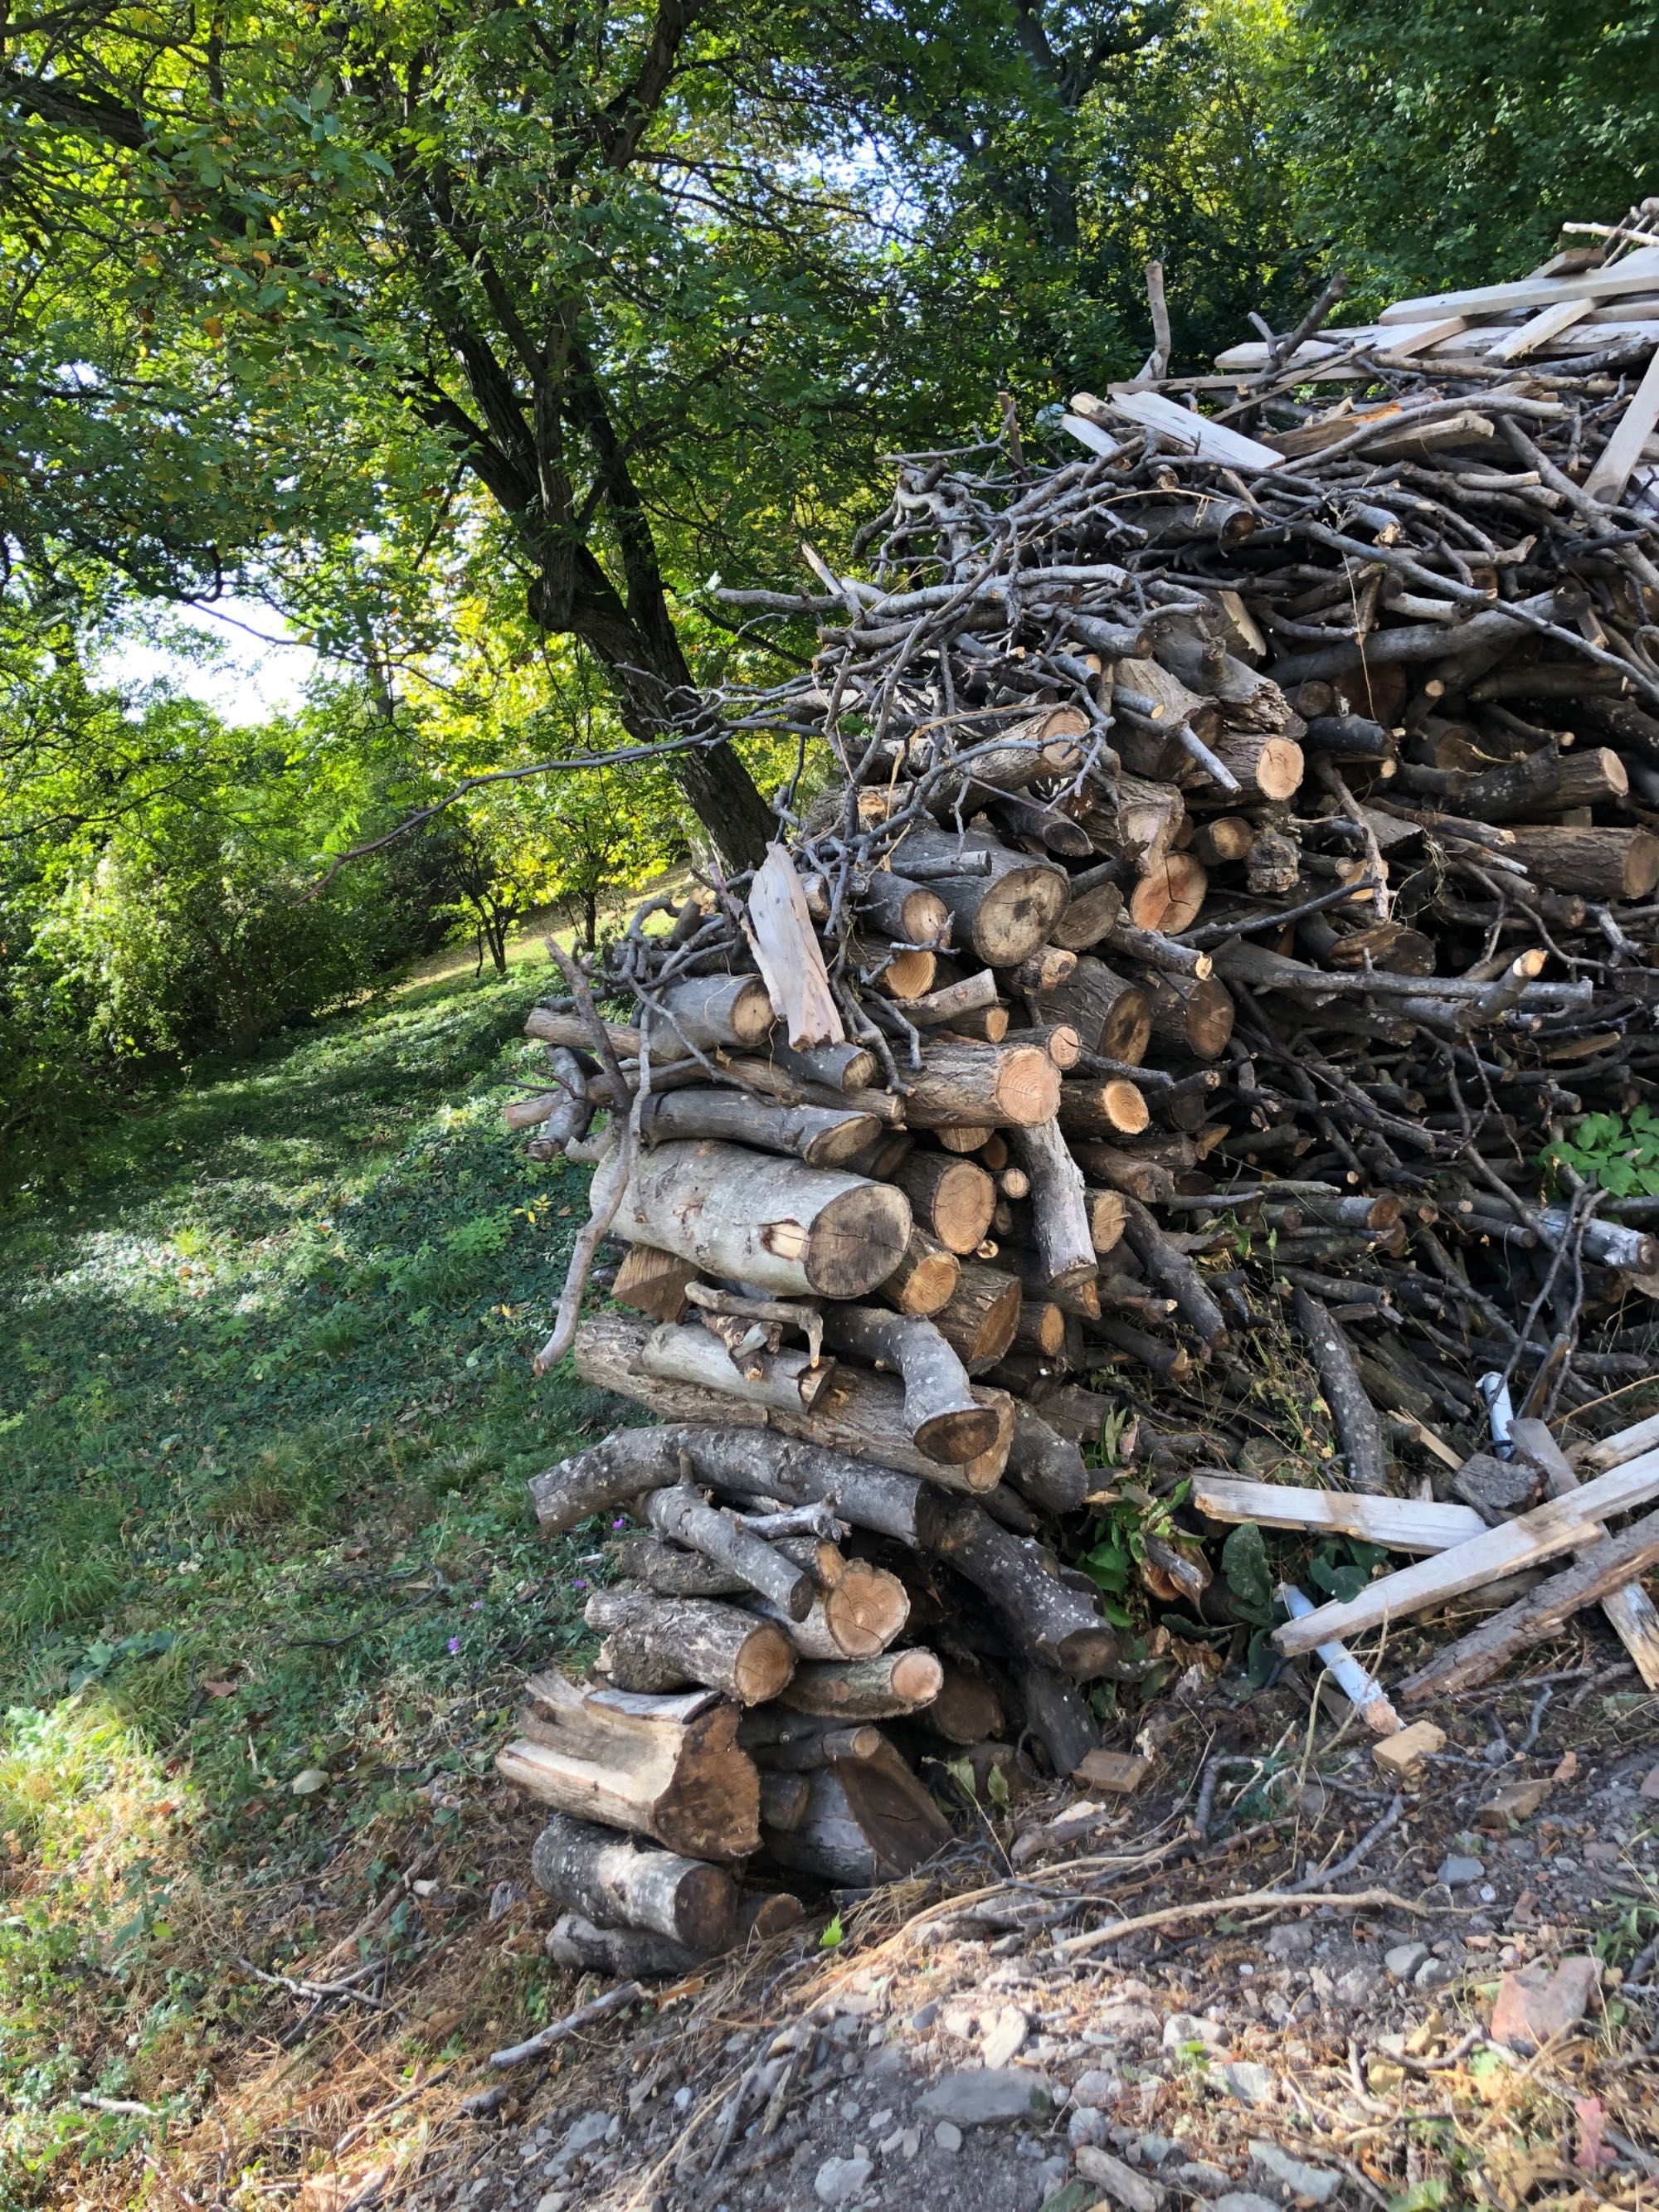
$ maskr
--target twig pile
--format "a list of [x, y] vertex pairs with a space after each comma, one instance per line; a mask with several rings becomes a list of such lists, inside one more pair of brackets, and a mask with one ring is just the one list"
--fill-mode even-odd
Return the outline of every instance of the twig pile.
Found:
[[[981, 1792], [1018, 1783], [1024, 1747], [1102, 1786], [1133, 1784], [1137, 1763], [1103, 1753], [1084, 1684], [1136, 1679], [1074, 1554], [1103, 1432], [1149, 1498], [1185, 1480], [1207, 1519], [1345, 1532], [1426, 1557], [1340, 1604], [1287, 1596], [1278, 1648], [1333, 1662], [1379, 1733], [1399, 1726], [1391, 1704], [1334, 1640], [1569, 1551], [1578, 1563], [1401, 1686], [1406, 1702], [1481, 1674], [1597, 1598], [1659, 1686], [1659, 1624], [1633, 1581], [1659, 1554], [1653, 1522], [1609, 1538], [1603, 1520], [1659, 1491], [1645, 1425], [1606, 1446], [1584, 1492], [1542, 1422], [1649, 1374], [1659, 1195], [1616, 1197], [1561, 1164], [1547, 1194], [1539, 1155], [1589, 1110], [1626, 1116], [1654, 1090], [1659, 866], [1659, 533], [1648, 447], [1659, 403], [1659, 246], [1620, 238], [1514, 285], [1389, 309], [1382, 324], [1332, 339], [1303, 330], [1222, 357], [1223, 374], [1077, 396], [1063, 423], [1083, 456], [1037, 469], [1011, 422], [994, 445], [900, 458], [892, 500], [863, 537], [868, 577], [836, 575], [807, 548], [820, 592], [720, 592], [746, 624], [817, 627], [811, 669], [770, 693], [728, 701], [731, 722], [798, 737], [804, 773], [779, 799], [780, 838], [755, 876], [640, 910], [592, 983], [556, 948], [570, 994], [532, 1016], [554, 1088], [508, 1112], [538, 1151], [596, 1161], [592, 1206], [544, 1364], [562, 1358], [672, 1425], [620, 1431], [532, 1486], [548, 1531], [626, 1508], [622, 1587], [593, 1598], [603, 1687], [540, 1676], [502, 1770], [557, 1808], [535, 1871], [567, 1906], [560, 1954], [626, 1973], [675, 1967], [732, 1935], [740, 1903], [726, 1869], [751, 1856], [855, 1887], [916, 1865], [947, 1833], [915, 1767], [966, 1759]], [[1251, 1483], [1255, 1392], [1289, 1321], [1316, 1368], [1337, 1443], [1316, 1490]], [[1194, 1518], [1139, 1535], [1138, 1571], [1154, 1597], [1226, 1622]], [[590, 1265], [608, 1231], [627, 1242], [611, 1310], [578, 1325]], [[1359, 387], [1334, 409], [1313, 388], [1330, 380]], [[592, 990], [631, 1015], [601, 1022]]]

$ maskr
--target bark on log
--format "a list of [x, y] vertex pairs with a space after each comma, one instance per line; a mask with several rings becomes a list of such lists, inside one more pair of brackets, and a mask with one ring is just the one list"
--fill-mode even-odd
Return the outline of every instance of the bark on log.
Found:
[[1080, 952], [1088, 950], [1106, 936], [1121, 914], [1124, 900], [1120, 878], [1120, 862], [1114, 860], [1071, 878], [1069, 901], [1054, 927], [1052, 940], [1058, 948]]
[[957, 1287], [949, 1301], [931, 1317], [970, 1374], [981, 1372], [1000, 1360], [1013, 1340], [1024, 1298], [1019, 1278], [975, 1261], [961, 1264]]
[[1287, 736], [1235, 729], [1215, 739], [1212, 749], [1244, 790], [1271, 802], [1289, 799], [1301, 786], [1305, 770], [1302, 747]]
[[840, 1665], [809, 1663], [799, 1666], [779, 1701], [793, 1711], [849, 1722], [876, 1720], [915, 1712], [928, 1705], [938, 1694], [943, 1678], [940, 1662], [932, 1652], [919, 1649], [906, 1650]]
[[952, 926], [950, 909], [934, 889], [884, 870], [876, 870], [854, 896], [860, 920], [867, 921], [876, 933], [898, 942], [944, 948], [949, 942]]
[[677, 1254], [714, 1273], [784, 1294], [862, 1297], [893, 1272], [908, 1244], [911, 1226], [908, 1203], [896, 1188], [836, 1171], [813, 1169], [716, 1142], [666, 1144], [642, 1158], [635, 1170], [617, 1219], [619, 1234]]
[[603, 1313], [585, 1322], [574, 1346], [578, 1370], [586, 1381], [646, 1405], [665, 1421], [709, 1422], [718, 1426], [768, 1428], [882, 1467], [921, 1475], [944, 1487], [973, 1493], [994, 1486], [1004, 1465], [1012, 1422], [1000, 1394], [985, 1393], [981, 1401], [1002, 1406], [998, 1443], [982, 1458], [957, 1467], [932, 1460], [915, 1448], [905, 1419], [902, 1388], [884, 1377], [844, 1367], [838, 1369], [811, 1410], [797, 1413], [645, 1374], [641, 1364], [647, 1331], [621, 1313]]
[[1063, 1022], [1077, 1029], [1085, 1050], [1127, 1064], [1138, 1065], [1144, 1057], [1152, 1033], [1152, 1012], [1145, 992], [1120, 976], [1095, 957], [1080, 957], [1075, 972], [1060, 988], [1036, 1003], [1039, 1014], [1047, 1020]]
[[1206, 1060], [1216, 1060], [1225, 1051], [1231, 1037], [1236, 1015], [1235, 1002], [1220, 977], [1212, 975], [1200, 978], [1164, 971], [1146, 975], [1144, 984], [1150, 1007], [1152, 1035], [1159, 1043]]
[[533, 1881], [560, 1905], [595, 1919], [657, 1933], [702, 1956], [716, 1952], [730, 1942], [735, 1925], [738, 1892], [731, 1875], [718, 1866], [666, 1851], [641, 1848], [612, 1830], [557, 1814], [544, 1826], [532, 1851], [531, 1870]]
[[1151, 1116], [1146, 1097], [1133, 1081], [1126, 1078], [1099, 1079], [1073, 1078], [1062, 1085], [1058, 1119], [1065, 1129], [1081, 1138], [1107, 1140], [1139, 1135], [1148, 1127]]
[[1005, 1477], [1026, 1501], [1046, 1514], [1058, 1516], [1080, 1511], [1092, 1483], [1078, 1443], [1057, 1431], [1028, 1401], [1016, 1398], [1013, 1439]]
[[749, 1586], [741, 1577], [694, 1553], [667, 1543], [651, 1529], [635, 1529], [617, 1536], [610, 1551], [623, 1583], [635, 1584], [663, 1598], [707, 1600], [748, 1593]]
[[994, 1448], [1002, 1421], [1001, 1408], [973, 1391], [962, 1361], [940, 1330], [928, 1320], [895, 1314], [880, 1307], [840, 1305], [830, 1306], [824, 1316], [827, 1343], [860, 1361], [897, 1372], [904, 1385], [904, 1413], [915, 1448], [930, 1459], [957, 1466], [977, 1459]]
[[856, 1092], [874, 1085], [879, 1070], [876, 1055], [866, 1047], [848, 1042], [830, 1043], [797, 1050], [775, 1036], [767, 1047], [770, 1060], [782, 1071], [798, 1081], [839, 1092]]
[[734, 1744], [738, 1708], [704, 1691], [675, 1698], [636, 1697], [622, 1692], [582, 1690], [556, 1674], [532, 1677], [519, 1720], [520, 1734], [497, 1755], [496, 1767], [507, 1781], [573, 1817], [651, 1836], [670, 1850], [717, 1861], [742, 1857], [757, 1848], [758, 1792], [754, 1765]]
[[[998, 1527], [979, 1506], [963, 1505], [956, 1518], [950, 1565], [978, 1589], [1005, 1629], [1013, 1648], [1030, 1659], [1081, 1681], [1103, 1674], [1116, 1662], [1117, 1639], [1089, 1597], [1050, 1571], [1041, 1551]], [[793, 1683], [785, 1698], [793, 1699], [796, 1687]]]
[[989, 1228], [995, 1200], [995, 1187], [990, 1176], [975, 1162], [948, 1153], [915, 1150], [907, 1155], [891, 1177], [908, 1200], [916, 1226], [956, 1255], [968, 1255], [975, 1251]]
[[[746, 1717], [739, 1729], [739, 1740], [763, 1775], [768, 1772], [805, 1773], [840, 1760], [877, 1758], [885, 1741], [879, 1729], [872, 1723], [840, 1724], [813, 1715], [793, 1713], [775, 1706], [763, 1717]], [[762, 1718], [773, 1726], [751, 1729], [751, 1720]]]
[[991, 839], [975, 835], [959, 836], [951, 832], [914, 830], [902, 839], [893, 857], [897, 867], [920, 861], [951, 866], [965, 851], [989, 855], [990, 872], [981, 876], [950, 875], [931, 878], [929, 883], [951, 911], [956, 943], [972, 951], [985, 966], [1014, 966], [1044, 942], [1064, 908], [1068, 895], [1066, 873], [1054, 862], [1013, 854]]
[[568, 1970], [580, 1973], [596, 1973], [612, 1980], [632, 1981], [677, 1978], [693, 1972], [703, 1963], [702, 1954], [666, 1936], [649, 1931], [601, 1926], [577, 1913], [565, 1913], [557, 1920], [544, 1941], [545, 1954]]
[[813, 1168], [836, 1168], [880, 1136], [880, 1124], [873, 1116], [857, 1111], [811, 1107], [769, 1105], [744, 1092], [711, 1087], [653, 1093], [647, 1099], [641, 1118], [641, 1134], [650, 1146], [674, 1140], [715, 1139], [796, 1158]]
[[923, 1048], [921, 1072], [905, 1071], [908, 1091], [904, 1104], [906, 1124], [915, 1129], [1031, 1124], [1051, 1118], [1058, 1102], [1060, 1073], [1047, 1053], [1039, 1048], [1016, 1041], [995, 1044], [939, 1040]]
[[816, 1595], [811, 1577], [763, 1540], [744, 1528], [732, 1514], [707, 1504], [688, 1483], [669, 1489], [652, 1490], [638, 1508], [657, 1533], [702, 1555], [742, 1578], [750, 1589], [769, 1600], [784, 1617], [795, 1621], [805, 1618]]
[[1512, 842], [1504, 847], [1504, 856], [1522, 863], [1533, 880], [1559, 891], [1578, 892], [1600, 902], [1644, 899], [1659, 882], [1659, 841], [1644, 829], [1516, 826], [1508, 831]]
[[775, 1019], [765, 984], [756, 975], [714, 975], [686, 979], [669, 985], [661, 994], [659, 1002], [671, 1021], [659, 1021], [653, 1036], [653, 1058], [664, 1045], [665, 1058], [679, 1048], [667, 1041], [679, 1036], [704, 1051], [729, 1048], [750, 1049], [769, 1034]]
[[951, 1517], [951, 1500], [909, 1474], [887, 1470], [841, 1453], [744, 1425], [722, 1426], [705, 1410], [703, 1418], [712, 1425], [625, 1430], [534, 1478], [529, 1488], [543, 1534], [561, 1534], [595, 1512], [625, 1504], [641, 1492], [679, 1481], [681, 1455], [690, 1457], [695, 1480], [739, 1498], [777, 1499], [796, 1506], [833, 1500], [838, 1517], [918, 1550], [942, 1551], [948, 1544]]
[[1347, 1337], [1322, 1303], [1299, 1288], [1293, 1292], [1293, 1310], [1298, 1332], [1313, 1352], [1322, 1386], [1344, 1455], [1351, 1488], [1377, 1496], [1387, 1491], [1387, 1453], [1381, 1423], [1364, 1385]]
[[627, 1691], [660, 1692], [694, 1684], [715, 1690], [744, 1707], [769, 1701], [786, 1686], [794, 1669], [794, 1648], [783, 1629], [728, 1606], [703, 1600], [668, 1600], [644, 1592], [611, 1589], [593, 1592], [585, 1607], [585, 1621], [608, 1638], [600, 1662], [614, 1686]]
[[773, 1771], [762, 1772], [760, 1781], [761, 1821], [763, 1830], [793, 1831], [805, 1816], [809, 1796], [809, 1783], [805, 1774]]
[[738, 1369], [719, 1334], [704, 1325], [661, 1324], [645, 1340], [641, 1351], [641, 1370], [647, 1376], [696, 1385], [766, 1407], [811, 1410], [828, 1387], [834, 1372], [830, 1362], [813, 1364], [807, 1352], [784, 1348], [773, 1354], [756, 1353], [750, 1361], [753, 1376]]
[[[1191, 1260], [1170, 1241], [1152, 1215], [1138, 1200], [1126, 1199], [1126, 1240], [1153, 1283], [1167, 1296], [1174, 1298], [1184, 1319], [1212, 1352], [1226, 1340], [1228, 1330], [1225, 1316]], [[1354, 1487], [1369, 1487], [1367, 1484], [1356, 1480]]]
[[778, 1620], [797, 1653], [809, 1661], [837, 1664], [879, 1656], [898, 1639], [909, 1617], [909, 1596], [902, 1581], [889, 1571], [862, 1560], [852, 1560], [840, 1580], [817, 1595], [806, 1615], [798, 1621]]
[[1055, 1776], [1065, 1780], [1099, 1743], [1099, 1729], [1090, 1706], [1073, 1680], [1046, 1667], [1029, 1664], [1018, 1670], [1016, 1679], [1023, 1709], [1024, 1729], [1040, 1744]]
[[1148, 1206], [1164, 1202], [1174, 1194], [1174, 1172], [1158, 1160], [1099, 1142], [1079, 1140], [1071, 1148], [1086, 1174], [1109, 1187], [1109, 1192], [1135, 1198]]
[[877, 1296], [900, 1312], [926, 1318], [936, 1316], [955, 1297], [962, 1270], [957, 1257], [914, 1228], [907, 1248], [894, 1272], [878, 1287]]
[[1093, 1281], [1097, 1265], [1083, 1172], [1068, 1148], [1058, 1121], [1054, 1121], [1014, 1132], [1012, 1141], [1018, 1158], [1030, 1181], [1032, 1221], [1038, 1249], [1052, 1290], [1074, 1294]]

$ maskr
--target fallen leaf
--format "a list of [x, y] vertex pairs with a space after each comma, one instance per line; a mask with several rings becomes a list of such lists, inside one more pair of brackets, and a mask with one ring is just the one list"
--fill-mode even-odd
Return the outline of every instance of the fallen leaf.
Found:
[[1575, 2100], [1574, 2109], [1577, 2124], [1577, 2138], [1572, 2161], [1579, 2170], [1594, 2172], [1617, 2163], [1617, 2155], [1603, 2139], [1607, 2114], [1601, 2101], [1595, 2096], [1583, 2096]]
[[1576, 1778], [1579, 1769], [1579, 1759], [1576, 1752], [1569, 1750], [1563, 1756], [1550, 1778], [1552, 1784], [1566, 1784]]

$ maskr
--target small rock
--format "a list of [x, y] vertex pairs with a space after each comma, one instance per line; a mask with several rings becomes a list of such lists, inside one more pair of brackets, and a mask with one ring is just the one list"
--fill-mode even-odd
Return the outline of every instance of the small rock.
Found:
[[946, 2033], [958, 2039], [966, 2040], [972, 2037], [978, 2027], [978, 2016], [972, 2012], [962, 2008], [954, 2008], [945, 2012], [941, 2024]]
[[1480, 1880], [1485, 1872], [1484, 1863], [1476, 1856], [1450, 1853], [1443, 1860], [1436, 1877], [1437, 1882], [1449, 1887], [1459, 1887]]
[[963, 2139], [960, 2128], [949, 2121], [940, 2121], [934, 2129], [934, 2142], [940, 2149], [953, 2154], [960, 2151]]
[[880, 2156], [890, 2157], [902, 2148], [905, 2137], [906, 2130], [896, 2130], [879, 2142], [878, 2148]]
[[1659, 1765], [1656, 1765], [1646, 1775], [1639, 1786], [1638, 1793], [1644, 1800], [1659, 1800]]
[[549, 2191], [539, 2198], [535, 2208], [535, 2212], [563, 2212], [568, 2200], [568, 2192], [562, 2190]]
[[1124, 2212], [1161, 2212], [1166, 2191], [1159, 2185], [1105, 2150], [1086, 2145], [1077, 2151], [1075, 2163], [1079, 2176], [1100, 2191]]
[[966, 2126], [1028, 2118], [1046, 2114], [1055, 2100], [1048, 2078], [1030, 2070], [985, 2069], [953, 2072], [941, 2076], [919, 2100], [919, 2108], [927, 2117]]
[[1067, 2138], [1074, 2148], [1085, 2145], [1101, 2145], [1107, 2140], [1108, 2124], [1105, 2114], [1095, 2106], [1074, 2106], [1067, 2118]]
[[1283, 2206], [1273, 2199], [1252, 2191], [1230, 2191], [1211, 2200], [1215, 2212], [1283, 2212]]
[[1003, 2007], [988, 2024], [981, 2023], [981, 2048], [987, 2069], [1004, 2069], [1024, 2045], [1030, 2032], [1030, 2021], [1025, 2013], [1014, 2007]]
[[1131, 2147], [1131, 2154], [1140, 2162], [1151, 2165], [1160, 2165], [1176, 2148], [1172, 2140], [1157, 2132], [1149, 2132], [1141, 2136]]
[[1249, 2146], [1257, 2174], [1277, 2187], [1288, 2188], [1293, 2197], [1324, 2204], [1336, 2191], [1342, 2178], [1335, 2171], [1302, 2161], [1268, 2140], [1253, 2139]]
[[1104, 2006], [1095, 2017], [1095, 2033], [1108, 2042], [1135, 2043], [1156, 2038], [1160, 2031], [1159, 2015], [1144, 2001], [1121, 2000]]
[[305, 1797], [319, 1793], [329, 1786], [331, 1778], [328, 1771], [319, 1767], [312, 1766], [303, 1770], [293, 1778], [289, 1785], [290, 1794], [299, 1797]]
[[1600, 1978], [1600, 1962], [1590, 1956], [1577, 1955], [1564, 1959], [1553, 1972], [1540, 1964], [1503, 1975], [1490, 2027], [1492, 2039], [1522, 2051], [1532, 2051], [1573, 2027], [1583, 2017]]
[[615, 2126], [619, 2133], [619, 2126], [608, 2112], [595, 2109], [580, 2116], [566, 2131], [553, 2160], [554, 2165], [565, 2165], [596, 2148], [610, 2136]]
[[913, 2033], [921, 2033], [930, 2028], [940, 2014], [940, 2001], [933, 2000], [924, 2004], [909, 2016], [907, 2025]]
[[1266, 1950], [1275, 1958], [1286, 1959], [1304, 1955], [1311, 1950], [1314, 1939], [1313, 1928], [1306, 1923], [1291, 1922], [1275, 1927], [1267, 1939]]
[[873, 2162], [867, 2156], [831, 2157], [820, 2165], [814, 2180], [815, 2192], [821, 2203], [833, 2207], [844, 2204], [860, 2191], [874, 2172]]
[[1413, 1978], [1413, 1985], [1417, 1989], [1429, 1990], [1446, 1987], [1457, 1978], [1459, 1968], [1450, 1961], [1431, 1957], [1420, 1966]]
[[[1073, 2212], [1073, 2207], [1061, 2203], [1066, 2189], [1066, 2158], [1057, 2154], [1043, 2160], [1037, 2165], [1031, 2178], [1035, 2201], [1041, 2212]], [[1075, 2212], [1081, 2212], [1090, 2201], [1085, 2189], [1076, 2202]]]
[[1476, 1823], [1482, 1831], [1501, 1834], [1506, 1832], [1512, 1822], [1530, 1818], [1539, 1811], [1549, 1792], [1550, 1784], [1546, 1780], [1518, 1780], [1504, 1785], [1477, 1811]]
[[865, 2061], [865, 2073], [878, 2078], [896, 2074], [904, 2069], [905, 2062], [903, 2051], [898, 2044], [883, 2044], [872, 2051]]
[[1393, 1947], [1384, 1954], [1383, 1964], [1388, 1974], [1397, 1982], [1407, 1982], [1429, 1957], [1428, 1946], [1419, 1942], [1408, 1942]]
[[1083, 2106], [1106, 2108], [1114, 2103], [1121, 2092], [1121, 2079], [1115, 2072], [1091, 2067], [1079, 2076], [1071, 2088], [1073, 2103]]
[[919, 2153], [921, 2143], [921, 2130], [913, 2127], [904, 2130], [901, 2146], [903, 2155], [907, 2160], [914, 2160]]
[[683, 2112], [688, 2109], [692, 2100], [693, 2093], [689, 2085], [683, 2085], [675, 2090], [672, 2100], [676, 2110]]
[[1333, 1994], [1337, 2003], [1349, 2009], [1357, 2009], [1364, 2006], [1374, 1996], [1381, 1984], [1382, 1976], [1375, 1967], [1364, 1964], [1358, 1964], [1341, 1975], [1335, 1983]]
[[1277, 2100], [1277, 2081], [1268, 2067], [1257, 2062], [1236, 2061], [1221, 2069], [1220, 2079], [1231, 2095], [1253, 2109], [1269, 2106]]
[[1172, 2178], [1184, 2193], [1213, 2198], [1229, 2191], [1230, 2177], [1219, 2167], [1203, 2160], [1190, 2160], [1174, 2169]]
[[1164, 2022], [1162, 2037], [1163, 2048], [1176, 2051], [1194, 2044], [1201, 2045], [1207, 2051], [1226, 2048], [1231, 2039], [1224, 2027], [1200, 2015], [1183, 2012], [1171, 2014]]

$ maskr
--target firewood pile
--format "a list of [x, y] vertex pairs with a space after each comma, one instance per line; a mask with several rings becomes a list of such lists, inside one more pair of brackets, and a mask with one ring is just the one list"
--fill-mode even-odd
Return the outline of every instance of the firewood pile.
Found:
[[[1659, 1077], [1659, 240], [1614, 234], [1518, 283], [1395, 306], [1364, 330], [1263, 338], [1202, 377], [1147, 380], [1073, 399], [1057, 465], [1032, 460], [1012, 413], [994, 443], [897, 458], [892, 496], [843, 576], [805, 547], [812, 590], [716, 592], [744, 633], [784, 645], [799, 675], [724, 702], [726, 724], [795, 739], [802, 773], [778, 798], [779, 837], [754, 875], [645, 905], [590, 974], [555, 945], [568, 993], [532, 1015], [547, 1075], [507, 1116], [537, 1152], [592, 1162], [592, 1200], [543, 1365], [560, 1360], [654, 1416], [550, 1468], [532, 1487], [547, 1534], [614, 1516], [617, 1580], [587, 1607], [603, 1644], [592, 1680], [538, 1675], [501, 1771], [555, 1811], [534, 1873], [563, 1908], [555, 1954], [616, 1972], [668, 1972], [795, 1909], [785, 1892], [738, 1888], [739, 1868], [858, 1888], [914, 1869], [949, 1839], [933, 1787], [949, 1772], [998, 1802], [1039, 1772], [1132, 1787], [1145, 1759], [1103, 1744], [1091, 1686], [1107, 1681], [1144, 1753], [1158, 1741], [1133, 1686], [1168, 1672], [1160, 1607], [1220, 1627], [1237, 1620], [1213, 1554], [1230, 1525], [1350, 1535], [1408, 1557], [1345, 1598], [1280, 1590], [1279, 1656], [1318, 1655], [1382, 1740], [1439, 1694], [1482, 1680], [1587, 1605], [1602, 1604], [1648, 1683], [1659, 1688], [1659, 1626], [1638, 1579], [1659, 1558], [1659, 1515], [1607, 1531], [1659, 1489], [1659, 1420], [1565, 1455], [1548, 1425], [1649, 1376], [1659, 1273], [1659, 1175], [1540, 1164], [1593, 1114], [1622, 1142]], [[1389, 1687], [1343, 1645], [1525, 1571], [1532, 1586]], [[1124, 1500], [1151, 1504], [1133, 1547], [1148, 1633], [1127, 1648], [1079, 1561]], [[1287, 1455], [1263, 1377], [1317, 1373], [1300, 1484], [1261, 1480]], [[580, 1316], [605, 1238], [623, 1245], [606, 1310]]]

